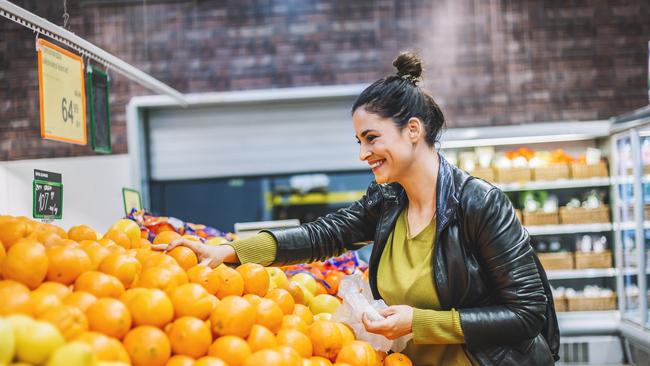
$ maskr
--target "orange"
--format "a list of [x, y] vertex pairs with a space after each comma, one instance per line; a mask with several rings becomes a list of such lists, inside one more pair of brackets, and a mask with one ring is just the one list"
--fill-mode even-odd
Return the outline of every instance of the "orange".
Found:
[[377, 358], [378, 362], [376, 363], [379, 365], [383, 365], [385, 358], [387, 357], [387, 353], [383, 351], [376, 350]]
[[212, 329], [215, 335], [219, 336], [226, 335], [235, 335], [243, 338], [249, 335], [252, 327], [255, 323], [256, 312], [253, 306], [246, 300], [240, 297], [234, 296], [229, 296], [222, 299], [216, 306], [212, 313], [210, 318]]
[[135, 256], [141, 264], [145, 264], [144, 263], [150, 256], [155, 255], [160, 253], [154, 251], [147, 247], [141, 247], [143, 248], [139, 248], [135, 249]]
[[135, 296], [140, 293], [149, 290], [146, 288], [136, 287], [126, 290], [119, 298], [119, 300], [125, 304], [128, 308], [130, 305], [130, 303]]
[[142, 238], [138, 238], [131, 241], [131, 248], [136, 249], [150, 249], [151, 243], [149, 240]]
[[184, 316], [192, 316], [204, 320], [206, 320], [211, 314], [213, 305], [212, 300], [207, 297], [211, 295], [201, 286], [194, 283], [186, 283], [174, 289], [170, 293], [170, 298], [173, 304], [175, 313], [177, 318]]
[[251, 293], [260, 296], [265, 296], [269, 288], [270, 282], [270, 278], [268, 273], [263, 266], [253, 263], [247, 263], [237, 267], [237, 271], [241, 274], [244, 281], [244, 293], [246, 294]]
[[195, 361], [194, 366], [228, 366], [224, 361], [219, 358], [208, 356], [199, 359]]
[[343, 323], [336, 322], [335, 324], [337, 325], [341, 333], [341, 334], [343, 341], [343, 345], [346, 345], [353, 342], [355, 340], [355, 336], [354, 333], [350, 327]]
[[48, 270], [48, 257], [44, 246], [34, 240], [24, 239], [16, 243], [10, 247], [3, 262], [2, 269], [3, 278], [14, 280], [22, 283], [31, 289], [38, 287], [44, 280]]
[[181, 285], [189, 282], [188, 279], [186, 272], [178, 265], [176, 264], [172, 264], [174, 265], [165, 266], [166, 269], [170, 270], [173, 274], [173, 276], [177, 285]]
[[6, 256], [6, 250], [4, 246], [0, 240], [0, 271], [1, 273], [2, 263], [3, 261]]
[[131, 246], [131, 240], [127, 234], [123, 232], [116, 230], [110, 230], [102, 237], [109, 239], [113, 241], [118, 245], [128, 250]]
[[104, 273], [115, 276], [117, 278], [121, 281], [125, 288], [130, 288], [134, 283], [141, 270], [141, 265], [134, 255], [123, 253], [112, 253], [103, 259], [98, 268], [98, 270]]
[[55, 294], [44, 291], [32, 291], [30, 294], [30, 301], [31, 311], [34, 316], [38, 317], [50, 308], [55, 307], [62, 305], [61, 299]]
[[35, 290], [42, 291], [54, 294], [62, 300], [64, 299], [72, 293], [72, 290], [67, 286], [57, 282], [51, 282], [44, 282]]
[[220, 299], [233, 295], [236, 296], [242, 296], [244, 289], [244, 280], [241, 274], [237, 271], [224, 265], [220, 265], [211, 272], [208, 276], [208, 281], [213, 282], [217, 290], [214, 294]]
[[148, 256], [143, 263], [143, 269], [147, 269], [155, 267], [159, 267], [173, 266], [178, 265], [175, 259], [168, 255], [164, 254], [160, 252], [154, 252]]
[[413, 365], [409, 357], [401, 353], [393, 353], [389, 355], [384, 359], [384, 365], [387, 366], [411, 366]]
[[265, 297], [273, 301], [280, 307], [284, 314], [292, 314], [295, 306], [295, 300], [287, 290], [279, 288], [273, 288], [275, 289], [270, 289], [267, 293]]
[[63, 299], [63, 304], [68, 305], [79, 308], [83, 313], [98, 299], [90, 293], [83, 291], [75, 291]]
[[95, 241], [85, 241], [81, 244], [81, 248], [88, 255], [91, 261], [91, 269], [96, 270], [99, 266], [99, 265], [111, 252], [108, 248], [102, 245]]
[[348, 363], [352, 365], [365, 366], [375, 366], [377, 362], [377, 357], [376, 352], [372, 346], [368, 343], [363, 341], [353, 341], [353, 342], [342, 347], [336, 358], [336, 363]]
[[313, 366], [332, 366], [332, 364], [330, 360], [322, 357], [317, 356], [313, 356], [310, 358], [311, 364]]
[[68, 238], [75, 241], [79, 242], [83, 240], [97, 240], [98, 236], [96, 231], [91, 227], [87, 225], [78, 225], [71, 227], [68, 231]]
[[187, 356], [181, 355], [174, 355], [169, 359], [165, 365], [166, 366], [194, 366], [195, 362], [196, 361], [192, 358]]
[[385, 358], [384, 361], [384, 365], [387, 366], [413, 366], [413, 363], [410, 358], [404, 354], [397, 352], [396, 353], [392, 353]]
[[285, 346], [277, 346], [274, 350], [278, 351], [283, 358], [283, 364], [287, 366], [302, 366], [302, 358], [293, 348]]
[[48, 248], [47, 252], [49, 263], [47, 277], [48, 281], [55, 281], [67, 285], [73, 283], [80, 274], [92, 269], [92, 263], [88, 255], [82, 249], [68, 246], [61, 245]]
[[284, 362], [285, 360], [283, 355], [276, 350], [266, 349], [254, 353], [248, 358], [244, 364], [244, 366], [262, 366], [260, 365], [269, 366], [285, 366]]
[[296, 283], [294, 282], [288, 282], [287, 286], [285, 288], [291, 295], [293, 297], [296, 304], [306, 304], [305, 297], [301, 287]]
[[97, 240], [98, 243], [105, 247], [118, 246], [118, 244], [113, 240], [109, 238], [104, 236], [103, 238]]
[[79, 309], [75, 307], [66, 305], [62, 305], [53, 307], [52, 307], [43, 312], [39, 318], [39, 319], [50, 323], [57, 327], [66, 340], [71, 340], [88, 330], [88, 322], [85, 314]]
[[340, 331], [338, 327], [334, 322], [328, 321], [315, 321], [310, 327], [307, 334], [312, 342], [314, 355], [324, 357], [333, 361], [343, 346], [343, 339]]
[[28, 235], [28, 225], [23, 221], [12, 218], [7, 220], [3, 220], [0, 224], [0, 240], [6, 248], [4, 249], [9, 249], [18, 241], [24, 237]]
[[79, 341], [89, 345], [94, 355], [101, 361], [117, 361], [126, 363], [130, 363], [129, 357], [123, 345], [116, 339], [107, 336], [97, 332], [88, 331], [84, 332], [74, 339], [74, 341]]
[[329, 290], [328, 288], [326, 292], [332, 295], [336, 295], [338, 292], [339, 285], [342, 278], [343, 279], [346, 275], [347, 274], [341, 271], [334, 270], [329, 272], [328, 273], [325, 278], [325, 280], [330, 286]]
[[209, 281], [209, 274], [213, 271], [210, 267], [203, 265], [195, 265], [187, 270], [187, 274], [189, 282], [200, 284], [202, 286], [211, 294], [216, 294], [218, 287], [218, 283], [216, 283], [216, 276], [213, 281]]
[[314, 320], [313, 315], [311, 311], [307, 306], [300, 304], [296, 304], [294, 310], [293, 314], [298, 316], [308, 325], [312, 324]]
[[172, 321], [174, 315], [173, 304], [165, 292], [158, 289], [146, 289], [148, 290], [139, 292], [129, 301], [127, 305], [132, 315], [133, 321], [136, 326], [147, 325], [163, 328], [167, 324]]
[[254, 352], [264, 349], [272, 348], [276, 346], [277, 342], [273, 333], [268, 329], [255, 323], [251, 329], [250, 333], [247, 339], [247, 342], [250, 347], [251, 351]]
[[41, 243], [47, 248], [57, 245], [61, 245], [65, 243], [62, 238], [57, 234], [53, 232], [41, 229], [32, 233], [28, 238], [36, 240]]
[[169, 328], [166, 332], [171, 343], [172, 350], [174, 354], [184, 355], [196, 358], [204, 356], [207, 352], [212, 342], [212, 336], [209, 326], [203, 321], [194, 317], [187, 316], [179, 318], [170, 324]]
[[230, 366], [241, 366], [252, 353], [249, 344], [243, 339], [236, 336], [226, 335], [228, 336], [223, 336], [214, 341], [208, 350], [208, 355], [221, 358]]
[[210, 302], [212, 306], [211, 311], [213, 311], [214, 310], [216, 306], [220, 301], [216, 296], [208, 294], [207, 297], [207, 298]]
[[163, 366], [169, 359], [171, 355], [171, 346], [169, 340], [163, 331], [155, 327], [145, 325], [137, 327], [128, 332], [123, 341], [124, 346], [134, 366]]
[[262, 297], [252, 294], [247, 294], [242, 297], [245, 299], [252, 305], [257, 309], [257, 307], [261, 301]]
[[153, 244], [168, 244], [175, 240], [182, 237], [181, 236], [181, 235], [173, 231], [163, 231], [158, 234], [154, 239]]
[[18, 282], [11, 280], [2, 280], [0, 283], [0, 302], [0, 316], [18, 313], [30, 315], [32, 313], [29, 288]]
[[74, 287], [76, 291], [86, 291], [98, 297], [111, 297], [118, 298], [125, 290], [124, 286], [117, 277], [96, 271], [88, 271], [83, 273], [76, 279]]
[[291, 314], [289, 315], [284, 315], [281, 325], [281, 329], [294, 329], [306, 334], [308, 330], [308, 326], [302, 318], [297, 315]]
[[114, 223], [109, 229], [109, 231], [115, 230], [123, 233], [127, 235], [131, 241], [135, 240], [141, 237], [141, 233], [140, 228], [137, 223], [133, 220], [129, 219], [120, 219]]
[[106, 335], [120, 339], [124, 337], [131, 327], [131, 316], [129, 311], [125, 305], [117, 299], [109, 298], [101, 298], [91, 305], [86, 312], [87, 317], [90, 330], [99, 332]]
[[256, 323], [261, 325], [267, 328], [275, 334], [280, 328], [284, 314], [280, 308], [276, 303], [271, 300], [265, 298], [261, 298], [259, 303], [256, 308]]
[[190, 249], [184, 246], [179, 246], [166, 253], [170, 256], [175, 259], [179, 266], [186, 270], [198, 264], [198, 260], [194, 252]]
[[181, 284], [178, 279], [178, 273], [167, 267], [154, 267], [143, 270], [136, 284], [137, 287], [154, 288], [161, 289], [165, 291], [170, 291], [177, 287]]
[[60, 227], [56, 225], [50, 224], [44, 224], [43, 227], [48, 231], [52, 232], [56, 234], [63, 239], [67, 239], [68, 238], [67, 233], [65, 230]]
[[294, 329], [283, 329], [278, 332], [276, 339], [279, 345], [287, 346], [292, 348], [302, 357], [310, 357], [313, 351], [313, 347], [310, 339], [304, 334]]

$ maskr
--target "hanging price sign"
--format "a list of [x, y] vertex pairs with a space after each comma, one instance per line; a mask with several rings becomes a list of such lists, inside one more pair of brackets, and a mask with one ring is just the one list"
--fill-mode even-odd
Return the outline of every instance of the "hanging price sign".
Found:
[[33, 192], [33, 217], [41, 219], [61, 219], [63, 210], [63, 187], [61, 174], [44, 171], [34, 169]]
[[140, 192], [135, 190], [127, 188], [122, 188], [125, 215], [129, 215], [133, 210], [142, 210], [142, 202]]
[[43, 138], [77, 144], [86, 145], [87, 140], [86, 133], [86, 121], [85, 98], [83, 70], [83, 62], [81, 57], [39, 38], [37, 42], [41, 129], [41, 134]]

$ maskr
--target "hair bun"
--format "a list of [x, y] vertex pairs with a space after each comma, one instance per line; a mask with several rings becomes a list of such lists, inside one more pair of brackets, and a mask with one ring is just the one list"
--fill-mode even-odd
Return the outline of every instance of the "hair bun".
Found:
[[403, 52], [393, 61], [393, 65], [397, 70], [397, 76], [409, 81], [415, 84], [421, 79], [422, 71], [422, 63], [419, 57], [415, 54], [411, 52]]

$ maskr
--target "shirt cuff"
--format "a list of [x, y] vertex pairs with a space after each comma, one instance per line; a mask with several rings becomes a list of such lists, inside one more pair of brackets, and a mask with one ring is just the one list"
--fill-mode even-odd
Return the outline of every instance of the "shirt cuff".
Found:
[[248, 263], [256, 263], [265, 266], [272, 264], [275, 261], [277, 249], [277, 243], [275, 239], [271, 234], [262, 232], [252, 237], [222, 244], [225, 245], [229, 245], [234, 248], [241, 264]]
[[413, 342], [416, 344], [460, 344], [464, 343], [464, 335], [461, 326], [460, 319], [460, 315], [458, 311], [454, 309], [447, 311], [440, 311], [424, 309], [419, 309], [415, 308], [413, 312], [412, 328], [413, 332]]

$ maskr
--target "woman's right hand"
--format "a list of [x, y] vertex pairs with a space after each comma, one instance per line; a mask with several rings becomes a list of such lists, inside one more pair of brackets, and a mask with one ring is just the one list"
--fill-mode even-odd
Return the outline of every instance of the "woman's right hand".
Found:
[[167, 252], [179, 246], [184, 246], [192, 250], [196, 254], [199, 264], [208, 266], [214, 268], [225, 262], [228, 263], [238, 263], [239, 261], [236, 253], [233, 247], [227, 244], [215, 245], [209, 245], [183, 238], [179, 238], [168, 244], [155, 244], [151, 246], [153, 250]]

